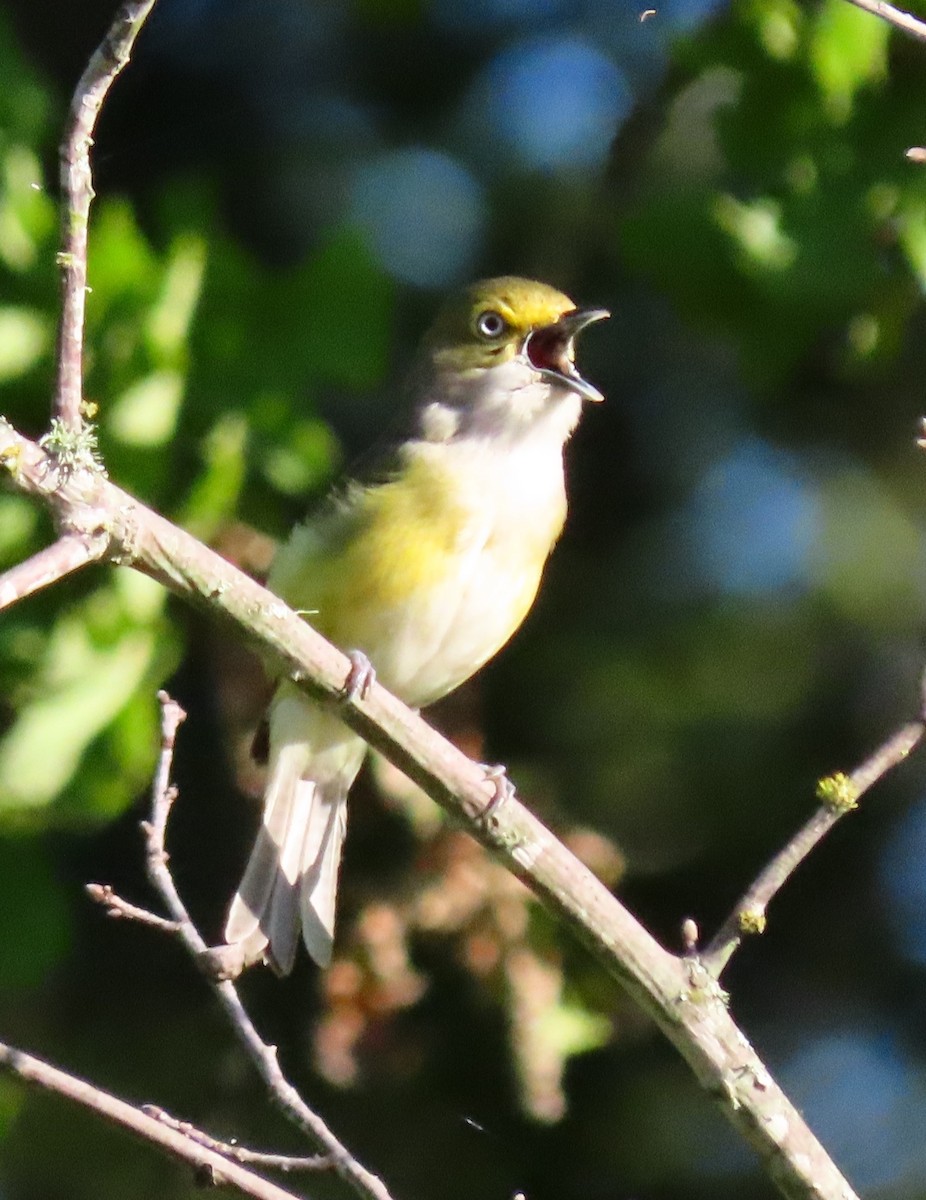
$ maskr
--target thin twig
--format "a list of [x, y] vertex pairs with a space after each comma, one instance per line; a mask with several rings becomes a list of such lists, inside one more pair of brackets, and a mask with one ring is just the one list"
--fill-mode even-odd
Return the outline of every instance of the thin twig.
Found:
[[87, 244], [90, 207], [94, 196], [90, 163], [92, 137], [101, 106], [114, 80], [127, 63], [136, 37], [156, 0], [127, 0], [119, 10], [104, 40], [92, 56], [75, 89], [70, 108], [69, 119], [60, 151], [61, 215], [61, 249], [58, 255], [61, 277], [62, 306], [58, 332], [56, 395], [56, 413], [68, 429], [75, 433], [81, 427], [84, 314], [87, 285]]
[[158, 1106], [150, 1104], [143, 1106], [143, 1112], [194, 1141], [225, 1157], [244, 1164], [267, 1167], [285, 1173], [300, 1172], [315, 1172], [329, 1168], [333, 1165], [328, 1155], [295, 1156], [254, 1151], [238, 1144], [220, 1141], [188, 1122], [179, 1120]]
[[926, 24], [906, 11], [899, 9], [883, 0], [848, 0], [855, 6], [886, 21], [897, 28], [919, 40], [926, 41]]
[[236, 1162], [167, 1123], [87, 1082], [67, 1073], [32, 1055], [0, 1042], [0, 1069], [26, 1083], [74, 1102], [138, 1136], [192, 1167], [198, 1179], [211, 1184], [228, 1184], [256, 1200], [298, 1200], [291, 1193], [253, 1173], [240, 1163]]
[[65, 535], [56, 542], [0, 575], [0, 611], [72, 573], [90, 562], [99, 560], [105, 553], [105, 544], [89, 540], [76, 535]]
[[921, 720], [905, 725], [894, 734], [868, 759], [849, 775], [836, 774], [821, 781], [817, 788], [820, 805], [805, 824], [762, 870], [738, 902], [706, 949], [699, 956], [700, 962], [714, 978], [719, 978], [745, 935], [764, 932], [767, 906], [797, 867], [838, 821], [857, 806], [858, 799], [889, 771], [905, 760], [923, 738], [926, 727]]
[[164, 918], [155, 913], [130, 903], [117, 894], [110, 885], [91, 883], [86, 885], [85, 889], [89, 897], [104, 907], [107, 916], [116, 919], [126, 919], [155, 928], [162, 932], [176, 934], [179, 930], [179, 923]]
[[261, 1038], [246, 1011], [232, 982], [215, 978], [209, 948], [194, 925], [178, 892], [169, 869], [165, 846], [166, 824], [177, 793], [170, 783], [170, 774], [177, 729], [186, 716], [181, 707], [163, 691], [158, 697], [162, 707], [162, 744], [152, 792], [151, 820], [143, 824], [147, 847], [147, 867], [149, 878], [176, 926], [176, 933], [212, 988], [241, 1042], [274, 1098], [290, 1121], [322, 1148], [332, 1168], [366, 1200], [392, 1200], [384, 1183], [360, 1164], [339, 1140], [319, 1115], [310, 1108], [281, 1071], [275, 1047], [267, 1045]]

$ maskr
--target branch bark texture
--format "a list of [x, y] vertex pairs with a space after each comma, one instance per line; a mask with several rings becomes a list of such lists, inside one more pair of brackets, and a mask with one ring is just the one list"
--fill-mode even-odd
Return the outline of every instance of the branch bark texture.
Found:
[[11, 465], [16, 486], [45, 500], [70, 530], [83, 529], [91, 539], [105, 541], [104, 559], [141, 570], [187, 599], [225, 615], [313, 697], [336, 706], [342, 719], [409, 776], [514, 872], [572, 931], [663, 1030], [728, 1117], [758, 1152], [785, 1197], [850, 1200], [855, 1194], [731, 1019], [717, 982], [696, 958], [679, 958], [665, 951], [614, 897], [528, 810], [512, 797], [491, 808], [491, 816], [482, 820], [496, 790], [482, 770], [376, 683], [365, 698], [343, 699], [351, 662], [273, 595], [205, 546], [90, 469], [64, 472], [47, 452], [0, 423], [0, 461]]
[[57, 258], [61, 273], [62, 306], [58, 330], [56, 397], [57, 414], [64, 426], [74, 432], [80, 429], [82, 418], [82, 372], [85, 302], [87, 287], [87, 249], [90, 206], [94, 195], [89, 155], [93, 133], [102, 104], [114, 80], [127, 64], [136, 38], [156, 0], [125, 0], [104, 40], [91, 58], [77, 85], [71, 102], [68, 126], [60, 150], [61, 213], [62, 247]]
[[173, 1158], [190, 1166], [201, 1181], [217, 1185], [228, 1184], [255, 1200], [300, 1200], [292, 1194], [219, 1153], [178, 1129], [176, 1123], [164, 1121], [85, 1081], [67, 1073], [28, 1053], [0, 1041], [0, 1070], [34, 1088], [57, 1095], [92, 1112], [158, 1148]]

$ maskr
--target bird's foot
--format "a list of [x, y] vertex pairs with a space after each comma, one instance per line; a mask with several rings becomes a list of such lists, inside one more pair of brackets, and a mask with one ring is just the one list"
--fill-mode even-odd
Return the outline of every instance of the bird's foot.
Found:
[[353, 650], [346, 653], [351, 665], [343, 690], [343, 697], [346, 702], [351, 702], [358, 699], [366, 699], [376, 678], [376, 672], [369, 658], [361, 650]]
[[485, 822], [492, 818], [502, 804], [506, 801], [515, 798], [515, 786], [508, 777], [506, 769], [503, 765], [480, 764], [485, 772], [486, 781], [493, 786], [493, 793], [480, 815], [480, 819]]

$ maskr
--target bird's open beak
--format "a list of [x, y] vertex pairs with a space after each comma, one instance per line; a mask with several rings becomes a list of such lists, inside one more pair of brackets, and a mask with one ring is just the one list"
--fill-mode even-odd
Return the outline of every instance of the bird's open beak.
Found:
[[602, 393], [579, 374], [574, 364], [574, 339], [586, 326], [609, 317], [610, 313], [603, 309], [576, 309], [563, 315], [553, 324], [536, 329], [530, 333], [525, 341], [522, 353], [538, 373], [550, 382], [569, 388], [584, 399], [594, 402], [601, 402], [604, 398]]

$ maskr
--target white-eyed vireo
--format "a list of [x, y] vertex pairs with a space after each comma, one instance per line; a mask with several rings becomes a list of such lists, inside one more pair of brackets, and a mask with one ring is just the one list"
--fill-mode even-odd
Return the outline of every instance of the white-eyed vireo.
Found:
[[[409, 422], [403, 436], [376, 464], [377, 469], [338, 488], [277, 554], [268, 585], [338, 647], [362, 652], [374, 666], [379, 681], [411, 706], [424, 707], [457, 687], [499, 650], [519, 627], [535, 596], [546, 560], [563, 527], [566, 511], [562, 450], [578, 419], [583, 401], [603, 398], [574, 367], [574, 338], [585, 326], [609, 315], [602, 309], [577, 309], [569, 297], [544, 284], [510, 276], [476, 283], [448, 300], [424, 340], [409, 382]], [[346, 796], [364, 758], [366, 744], [333, 712], [283, 680], [269, 708], [269, 758], [262, 827], [226, 923], [227, 949], [245, 966], [262, 958], [283, 974], [293, 966], [300, 930], [312, 959], [325, 966], [331, 959], [338, 869], [346, 822]]]

